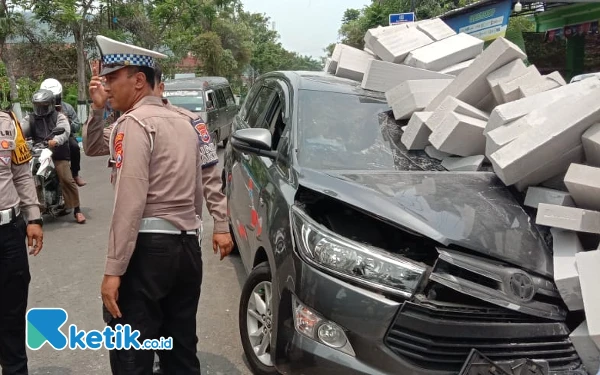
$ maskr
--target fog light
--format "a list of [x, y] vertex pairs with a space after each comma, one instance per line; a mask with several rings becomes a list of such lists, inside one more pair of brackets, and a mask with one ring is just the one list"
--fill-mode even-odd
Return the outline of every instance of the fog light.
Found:
[[340, 348], [346, 345], [347, 341], [345, 334], [342, 329], [338, 326], [329, 322], [328, 322], [321, 325], [318, 330], [318, 336], [321, 341], [327, 345], [336, 348]]
[[343, 329], [338, 325], [321, 317], [318, 313], [299, 302], [297, 298], [293, 295], [293, 310], [294, 324], [297, 332], [313, 340], [350, 355], [355, 356], [355, 353]]

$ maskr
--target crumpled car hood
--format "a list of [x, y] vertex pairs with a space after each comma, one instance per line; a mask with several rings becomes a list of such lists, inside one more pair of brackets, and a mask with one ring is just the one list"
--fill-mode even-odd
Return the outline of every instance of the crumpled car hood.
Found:
[[487, 172], [418, 172], [372, 171], [321, 171], [302, 169], [299, 176], [299, 184], [347, 203], [371, 214], [439, 242], [443, 246], [456, 245], [512, 264], [544, 276], [553, 277], [553, 266], [551, 252], [527, 214], [495, 174]]

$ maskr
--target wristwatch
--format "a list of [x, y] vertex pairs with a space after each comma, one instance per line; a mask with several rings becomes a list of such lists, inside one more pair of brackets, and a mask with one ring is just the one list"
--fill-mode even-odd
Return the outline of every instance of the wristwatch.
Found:
[[39, 225], [43, 227], [43, 219], [41, 218], [33, 220], [29, 220], [27, 224], [30, 225]]

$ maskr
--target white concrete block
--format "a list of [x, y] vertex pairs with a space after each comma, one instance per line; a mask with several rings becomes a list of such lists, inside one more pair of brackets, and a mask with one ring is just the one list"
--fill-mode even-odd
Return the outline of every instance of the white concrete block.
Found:
[[494, 108], [498, 106], [498, 105], [492, 92], [489, 92], [486, 96], [482, 98], [480, 102], [477, 103], [473, 106], [487, 113], [490, 113]]
[[557, 228], [588, 233], [600, 234], [600, 212], [571, 207], [552, 205], [542, 203], [538, 207], [536, 220], [536, 224]]
[[425, 125], [425, 122], [432, 112], [417, 112], [412, 115], [406, 130], [403, 134], [401, 138], [402, 143], [410, 150], [424, 149], [429, 143], [428, 139], [431, 132]]
[[[540, 186], [547, 188], [565, 192], [568, 192], [568, 190], [564, 184], [564, 177], [566, 174], [566, 172], [563, 172], [545, 180], [540, 183]], [[518, 182], [515, 186], [516, 187], [520, 186]]]
[[514, 60], [490, 73], [486, 78], [489, 85], [495, 98], [498, 103], [504, 103], [504, 99], [501, 92], [500, 87], [500, 83], [507, 82], [519, 77], [527, 73], [527, 67], [522, 59], [518, 58]]
[[590, 333], [587, 325], [587, 321], [583, 321], [569, 336], [582, 362], [589, 374], [596, 375], [600, 369], [600, 349], [596, 345], [590, 336]]
[[582, 143], [584, 148], [585, 154], [587, 161], [590, 165], [600, 167], [600, 122], [590, 127], [582, 136]]
[[531, 129], [531, 125], [524, 121], [518, 121], [518, 120], [511, 123], [493, 130], [485, 134], [486, 138], [486, 148], [485, 155], [488, 157], [495, 152], [519, 137], [522, 134]]
[[335, 75], [339, 77], [346, 78], [361, 82], [367, 69], [369, 61], [375, 60], [373, 56], [363, 51], [350, 47], [345, 47], [342, 51]]
[[532, 186], [527, 189], [527, 194], [523, 205], [537, 209], [539, 204], [543, 203], [547, 204], [563, 206], [574, 207], [575, 205], [573, 200], [571, 196], [568, 192], [552, 189], [542, 187]]
[[596, 210], [600, 210], [600, 168], [598, 168], [581, 164], [573, 163], [569, 168], [565, 177], [564, 182], [578, 207], [586, 209]]
[[342, 52], [344, 48], [354, 48], [340, 43], [337, 43], [335, 47], [331, 57], [332, 61], [329, 66], [328, 72], [334, 75], [337, 70], [337, 67], [341, 57]]
[[447, 114], [452, 112], [463, 115], [486, 121], [488, 120], [488, 114], [476, 108], [453, 97], [446, 97], [434, 111], [431, 117], [427, 120], [426, 125], [433, 131], [443, 122]]
[[460, 156], [468, 156], [483, 155], [485, 148], [485, 138], [483, 135], [483, 129], [485, 128], [486, 122], [482, 120], [452, 112], [447, 115], [439, 126], [434, 130], [429, 138], [430, 143], [439, 150], [445, 152]]
[[440, 73], [448, 74], [453, 76], [457, 76], [458, 75], [467, 68], [474, 62], [474, 59], [471, 59], [452, 66], [446, 68], [440, 71]]
[[365, 34], [364, 40], [365, 42], [365, 47], [372, 51], [373, 51], [372, 44], [373, 46], [373, 41], [377, 39], [379, 36], [388, 31], [398, 27], [406, 29], [406, 25], [394, 25], [392, 26], [380, 26], [376, 28], [369, 29]]
[[447, 85], [454, 77], [450, 75], [439, 73], [398, 64], [391, 63], [378, 60], [370, 60], [367, 66], [366, 72], [362, 81], [361, 87], [372, 91], [385, 92], [409, 80], [424, 80], [422, 79], [433, 80], [440, 79], [447, 80]]
[[425, 153], [430, 157], [437, 160], [442, 160], [446, 158], [451, 156], [451, 154], [439, 151], [434, 147], [430, 145], [429, 145], [425, 147]]
[[416, 28], [399, 28], [387, 31], [376, 38], [372, 42], [371, 48], [382, 60], [395, 63], [401, 63], [411, 51], [423, 46], [428, 45], [434, 41]]
[[483, 50], [484, 41], [468, 34], [461, 33], [417, 49], [410, 52], [404, 61], [404, 64], [415, 67], [435, 71], [440, 71], [451, 66], [473, 59], [480, 54]]
[[476, 155], [478, 156], [460, 157], [450, 157], [446, 158], [442, 161], [441, 165], [449, 171], [478, 171], [480, 168], [485, 158], [483, 155]]
[[555, 228], [551, 228], [553, 240], [553, 257], [554, 279], [560, 295], [563, 300], [570, 311], [578, 311], [583, 309], [583, 302], [580, 285], [578, 272], [576, 266], [576, 254], [584, 250], [576, 232], [562, 230]]
[[534, 65], [530, 65], [532, 66], [527, 67], [527, 72], [524, 74], [508, 81], [504, 81], [499, 83], [499, 88], [501, 93], [502, 99], [497, 101], [501, 104], [517, 100], [521, 98], [520, 96], [519, 89], [521, 86], [534, 85], [542, 80], [542, 76]]
[[[536, 185], [541, 183], [543, 186], [567, 190], [562, 181], [564, 178], [564, 174], [572, 163], [581, 163], [584, 159], [583, 146], [579, 145], [564, 153], [559, 153], [558, 157], [552, 159], [547, 162], [543, 162], [515, 184], [516, 189], [519, 191], [524, 191], [527, 187]], [[557, 175], [559, 175], [558, 181], [554, 181]]]
[[368, 53], [370, 54], [376, 59], [378, 58], [375, 53], [371, 50], [369, 48], [365, 47], [364, 49], [363, 47], [363, 51]]
[[472, 105], [476, 104], [489, 93], [490, 89], [486, 79], [489, 74], [504, 65], [518, 58], [523, 59], [527, 56], [521, 51], [519, 47], [504, 38], [498, 38], [487, 48], [481, 53], [469, 67], [459, 74], [453, 82], [443, 91], [432, 102], [427, 108], [428, 112], [436, 109], [446, 97], [452, 96], [462, 101]]
[[580, 281], [589, 336], [595, 344], [597, 348], [600, 348], [600, 298], [598, 298], [598, 285], [600, 285], [600, 272], [597, 271], [600, 269], [600, 251], [596, 250], [594, 251], [581, 252], [576, 255], [577, 267]]
[[423, 110], [435, 96], [449, 84], [452, 80], [433, 79], [435, 80], [410, 80], [403, 83], [386, 92], [386, 98], [388, 103], [392, 109], [396, 120], [405, 119], [409, 119], [413, 113]]
[[418, 30], [424, 33], [433, 40], [438, 41], [456, 35], [456, 32], [442, 20], [438, 18], [433, 19], [425, 20], [416, 24]]
[[332, 73], [330, 71], [331, 63], [334, 61], [330, 58], [326, 58], [324, 67], [324, 71], [328, 73]]
[[490, 155], [490, 160], [494, 167], [494, 171], [505, 184], [511, 185], [523, 178], [542, 164], [552, 161], [563, 151], [570, 150], [580, 145], [583, 133], [592, 125], [600, 121], [600, 103], [597, 99], [600, 94], [600, 89], [591, 90], [589, 95], [580, 96], [577, 100], [546, 107], [540, 117], [532, 119], [530, 115], [520, 120], [527, 121], [531, 124], [537, 123], [544, 124], [539, 127], [534, 126], [509, 144]]
[[519, 94], [520, 98], [528, 97], [536, 94], [542, 92], [550, 90], [566, 85], [566, 84], [559, 72], [554, 72], [550, 74], [545, 76], [544, 76], [539, 80], [534, 83], [525, 85], [519, 87]]

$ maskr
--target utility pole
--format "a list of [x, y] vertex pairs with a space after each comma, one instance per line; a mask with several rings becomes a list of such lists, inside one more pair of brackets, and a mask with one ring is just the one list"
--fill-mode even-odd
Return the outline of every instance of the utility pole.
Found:
[[416, 5], [415, 7], [416, 0], [411, 0], [411, 12], [415, 12], [415, 9]]

